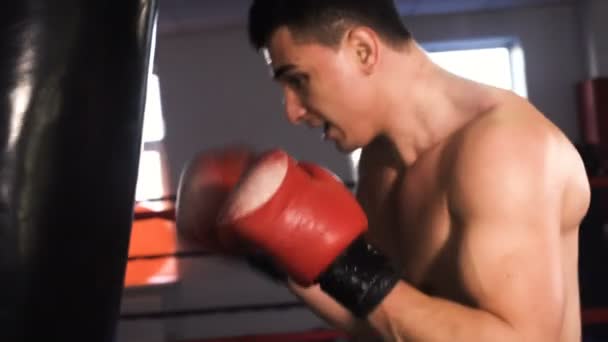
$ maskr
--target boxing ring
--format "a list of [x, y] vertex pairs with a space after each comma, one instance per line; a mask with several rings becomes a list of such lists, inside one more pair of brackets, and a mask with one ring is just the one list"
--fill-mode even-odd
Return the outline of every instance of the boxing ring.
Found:
[[[158, 321], [189, 318], [194, 320], [219, 315], [228, 321], [233, 317], [246, 313], [251, 314], [271, 312], [286, 312], [290, 310], [307, 310], [305, 306], [296, 300], [291, 301], [277, 302], [266, 304], [242, 304], [211, 306], [206, 306], [198, 308], [137, 312], [122, 312], [119, 319], [124, 322], [145, 321]], [[177, 339], [171, 341], [179, 342], [243, 342], [272, 341], [340, 342], [350, 340], [346, 334], [327, 328], [319, 328], [306, 330], [297, 330], [293, 332], [240, 334], [234, 335], [226, 334], [221, 337]], [[213, 254], [190, 248], [183, 248], [170, 244], [154, 249], [157, 253], [142, 254], [137, 252], [137, 237], [134, 228], [132, 238], [133, 248], [128, 260], [128, 264], [153, 261], [160, 262], [157, 266], [156, 271], [149, 269], [148, 279], [153, 278], [157, 272], [162, 273], [162, 262], [169, 260], [214, 258]], [[173, 197], [159, 201], [162, 203], [148, 203], [154, 210], [140, 206], [136, 208], [135, 213], [134, 227], [139, 226], [149, 230], [161, 231], [159, 237], [167, 236], [167, 229], [175, 234], [173, 220], [174, 216]], [[605, 332], [608, 325], [608, 307], [595, 307], [588, 303], [584, 304], [589, 305], [581, 310], [581, 319], [584, 330], [603, 337], [608, 337]], [[141, 279], [131, 284], [125, 283], [126, 287], [144, 285], [146, 281]], [[174, 279], [166, 278], [168, 282], [179, 281], [177, 274]], [[170, 239], [156, 239], [157, 246], [159, 241], [173, 241]], [[608, 190], [608, 181], [605, 186]], [[127, 280], [129, 275], [127, 271]]]

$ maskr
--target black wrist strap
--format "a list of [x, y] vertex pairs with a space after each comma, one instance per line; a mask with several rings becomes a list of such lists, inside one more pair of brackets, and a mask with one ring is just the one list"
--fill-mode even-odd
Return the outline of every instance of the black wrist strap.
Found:
[[360, 237], [354, 241], [318, 279], [321, 289], [335, 299], [359, 318], [365, 318], [378, 305], [397, 283], [399, 279], [398, 275], [393, 271], [386, 257]]
[[277, 283], [282, 284], [286, 283], [288, 278], [286, 273], [277, 267], [272, 258], [262, 253], [252, 253], [245, 257], [246, 262], [251, 268], [267, 278], [272, 281]]

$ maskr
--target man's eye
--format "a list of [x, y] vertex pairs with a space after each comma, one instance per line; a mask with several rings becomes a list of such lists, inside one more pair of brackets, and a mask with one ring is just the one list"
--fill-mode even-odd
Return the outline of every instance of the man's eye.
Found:
[[301, 80], [297, 78], [292, 78], [288, 79], [289, 86], [290, 85], [295, 88], [300, 88], [302, 84]]
[[305, 83], [303, 79], [299, 77], [293, 76], [295, 77], [288, 77], [286, 80], [288, 84], [289, 85], [295, 89], [303, 89]]

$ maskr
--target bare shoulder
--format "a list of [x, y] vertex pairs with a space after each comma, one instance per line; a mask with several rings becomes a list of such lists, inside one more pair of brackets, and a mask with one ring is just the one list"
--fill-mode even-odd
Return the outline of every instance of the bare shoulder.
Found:
[[512, 169], [523, 169], [535, 174], [546, 173], [554, 177], [555, 172], [551, 168], [554, 158], [565, 145], [563, 134], [537, 111], [521, 104], [516, 104], [497, 108], [476, 118], [463, 128], [453, 139], [452, 148], [454, 160], [452, 171], [458, 175], [463, 172], [473, 176], [479, 173], [497, 172], [501, 173]]
[[[498, 191], [504, 194], [503, 199], [524, 204], [527, 199], [532, 199], [537, 203], [553, 210], [563, 210], [566, 205], [568, 211], [576, 212], [575, 217], [581, 217], [588, 205], [589, 197], [588, 183], [585, 170], [579, 154], [564, 133], [534, 107], [525, 101], [514, 100], [498, 107], [471, 122], [456, 135], [452, 142], [453, 160], [449, 172], [453, 193], [461, 203], [472, 203], [499, 196]], [[577, 199], [576, 201], [569, 201], [566, 196]]]

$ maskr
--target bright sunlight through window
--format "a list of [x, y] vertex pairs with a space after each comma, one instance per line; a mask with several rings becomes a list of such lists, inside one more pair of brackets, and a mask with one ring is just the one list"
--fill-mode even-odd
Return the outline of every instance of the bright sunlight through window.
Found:
[[163, 120], [161, 100], [159, 79], [157, 75], [151, 74], [148, 80], [147, 95], [145, 109], [143, 131], [143, 139], [144, 143], [159, 141], [163, 140], [165, 133], [164, 120]]
[[157, 75], [150, 75], [148, 82], [143, 129], [143, 150], [140, 157], [137, 186], [136, 187], [136, 200], [139, 201], [149, 199], [159, 198], [165, 195], [164, 180], [164, 165], [161, 151], [162, 141], [165, 135], [165, 126], [162, 111], [161, 99], [159, 79]]
[[510, 51], [506, 48], [494, 48], [490, 49], [450, 51], [429, 53], [430, 59], [450, 72], [475, 81], [505, 89], [512, 89], [513, 84], [510, 60]]

